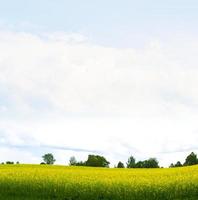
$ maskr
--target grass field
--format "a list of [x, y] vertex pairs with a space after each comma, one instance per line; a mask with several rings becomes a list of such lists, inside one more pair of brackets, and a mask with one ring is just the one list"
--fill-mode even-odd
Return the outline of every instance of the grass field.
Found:
[[21, 200], [25, 199], [30, 200], [34, 199], [37, 200], [42, 199], [87, 200], [198, 200], [198, 166], [167, 169], [111, 169], [99, 168], [77, 167], [52, 166], [40, 165], [0, 165], [0, 199]]

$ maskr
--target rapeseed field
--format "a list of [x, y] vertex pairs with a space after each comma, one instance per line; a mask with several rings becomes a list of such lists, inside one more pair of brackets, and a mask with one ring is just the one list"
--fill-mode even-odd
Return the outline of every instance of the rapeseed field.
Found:
[[0, 165], [0, 199], [33, 200], [44, 200], [48, 199], [51, 200], [55, 199], [62, 200], [198, 200], [198, 166], [164, 169], [118, 169], [102, 168], [80, 167], [50, 166], [46, 165]]

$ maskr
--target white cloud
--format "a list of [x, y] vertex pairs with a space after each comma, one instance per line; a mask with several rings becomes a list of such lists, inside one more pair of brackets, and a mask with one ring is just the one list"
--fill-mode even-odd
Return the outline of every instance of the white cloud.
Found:
[[[165, 44], [159, 41], [153, 41], [141, 49], [124, 49], [105, 47], [89, 43], [87, 38], [78, 34], [51, 33], [38, 36], [32, 34], [0, 31], [0, 90], [1, 98], [9, 99], [9, 103], [5, 102], [1, 103], [0, 110], [1, 115], [7, 113], [6, 118], [0, 122], [0, 129], [5, 135], [4, 141], [12, 145], [46, 145], [95, 150], [108, 156], [113, 163], [119, 159], [126, 159], [131, 152], [141, 158], [149, 156], [157, 156], [163, 164], [169, 163], [168, 156], [176, 159], [177, 149], [188, 152], [191, 148], [196, 150], [197, 130], [196, 123], [198, 94], [197, 89], [198, 81], [197, 77], [198, 73], [197, 62], [195, 55], [197, 48], [198, 40], [194, 39], [194, 43], [179, 40]], [[63, 160], [59, 154], [61, 150], [57, 150], [60, 163]]]
[[5, 163], [7, 161], [12, 161], [16, 163], [18, 160], [21, 163], [40, 163], [41, 161], [42, 160], [38, 157], [34, 156], [35, 155], [31, 152], [26, 151], [21, 149], [6, 147], [1, 147], [0, 149], [1, 155], [1, 159], [0, 161]]

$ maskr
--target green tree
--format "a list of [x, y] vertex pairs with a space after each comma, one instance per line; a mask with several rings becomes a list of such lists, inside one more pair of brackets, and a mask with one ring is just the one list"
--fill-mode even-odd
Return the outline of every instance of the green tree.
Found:
[[130, 156], [126, 164], [127, 168], [135, 168], [135, 163], [136, 165], [135, 161], [135, 158], [132, 156]]
[[103, 156], [95, 155], [89, 155], [87, 161], [85, 162], [86, 164], [86, 166], [99, 167], [109, 167], [110, 162], [107, 161]]
[[42, 157], [44, 161], [46, 164], [51, 164], [49, 165], [55, 164], [53, 163], [57, 160], [55, 160], [53, 154], [49, 153], [42, 156]]
[[182, 167], [183, 166], [180, 161], [177, 161], [176, 165], [175, 163], [175, 167]]
[[197, 155], [193, 152], [191, 152], [186, 158], [184, 165], [184, 166], [188, 166], [198, 164], [198, 162]]
[[86, 162], [80, 161], [76, 163], [76, 166], [86, 166]]
[[14, 164], [14, 162], [12, 161], [6, 161], [6, 164]]
[[120, 161], [119, 161], [117, 165], [117, 168], [124, 168], [125, 167], [123, 163]]
[[158, 162], [156, 158], [151, 158], [149, 159], [144, 161], [144, 168], [159, 168]]
[[171, 168], [178, 167], [182, 167], [183, 166], [180, 161], [176, 161], [178, 162], [176, 164], [170, 163], [172, 164], [168, 167]]
[[144, 164], [145, 166], [144, 161], [139, 161], [135, 164], [135, 168], [144, 168]]
[[169, 167], [170, 168], [174, 168], [175, 166], [172, 162]]
[[77, 163], [76, 158], [73, 156], [72, 156], [69, 161], [69, 165], [71, 166], [75, 166]]

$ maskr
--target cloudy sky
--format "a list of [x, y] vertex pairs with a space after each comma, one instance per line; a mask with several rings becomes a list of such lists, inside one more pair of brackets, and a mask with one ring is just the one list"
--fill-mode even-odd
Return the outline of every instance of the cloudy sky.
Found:
[[98, 1], [88, 0], [80, 1], [54, 0], [15, 0], [4, 1], [0, 0], [0, 161], [12, 160], [24, 163], [39, 163], [44, 153], [52, 152], [55, 156], [58, 164], [68, 163], [69, 158], [74, 155], [79, 160], [86, 160], [88, 153], [104, 155], [114, 165], [120, 160], [125, 162], [130, 155], [134, 155], [138, 159], [145, 159], [149, 157], [156, 157], [162, 166], [167, 166], [172, 162], [179, 160], [184, 161], [186, 155], [192, 151], [198, 152], [198, 61], [197, 57], [198, 47], [198, 2], [194, 0], [168, 0], [164, 1], [102, 0]]

